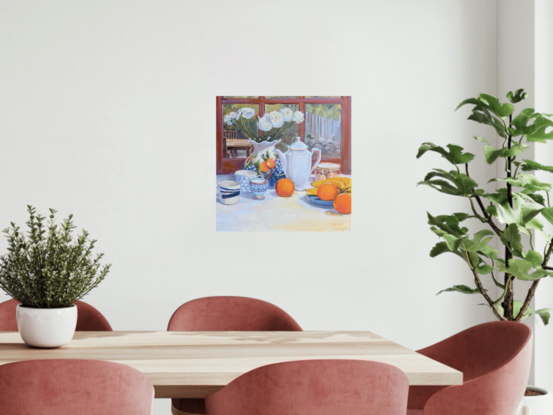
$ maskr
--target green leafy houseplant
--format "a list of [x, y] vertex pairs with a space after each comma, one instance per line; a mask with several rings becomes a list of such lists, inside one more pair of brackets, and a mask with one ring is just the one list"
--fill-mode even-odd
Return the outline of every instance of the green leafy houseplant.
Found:
[[104, 254], [98, 254], [93, 258], [92, 251], [96, 241], [89, 239], [89, 234], [84, 230], [74, 241], [72, 234], [74, 227], [71, 214], [60, 226], [55, 223], [56, 210], [50, 209], [49, 220], [37, 213], [35, 208], [28, 206], [29, 217], [27, 235], [21, 232], [19, 227], [12, 223], [10, 227], [4, 231], [8, 241], [8, 253], [0, 257], [0, 287], [9, 295], [26, 307], [41, 308], [54, 308], [69, 307], [77, 300], [85, 296], [103, 280], [109, 271], [111, 265], [102, 266], [99, 262]]
[[[433, 232], [443, 239], [432, 248], [429, 256], [434, 257], [444, 253], [452, 253], [460, 257], [469, 267], [475, 286], [455, 285], [440, 292], [453, 291], [469, 294], [480, 294], [499, 320], [520, 321], [534, 314], [539, 315], [544, 323], [548, 324], [551, 309], [534, 310], [529, 306], [541, 279], [553, 275], [553, 268], [549, 264], [553, 248], [553, 236], [546, 234], [541, 218], [553, 225], [553, 208], [550, 203], [551, 183], [541, 182], [530, 172], [540, 170], [553, 173], [553, 166], [547, 166], [525, 158], [523, 154], [528, 148], [530, 143], [545, 143], [553, 138], [551, 115], [536, 112], [531, 108], [523, 109], [515, 115], [513, 106], [526, 98], [526, 93], [522, 89], [506, 94], [509, 102], [501, 103], [496, 97], [485, 94], [463, 101], [457, 108], [467, 105], [472, 105], [472, 113], [467, 119], [490, 126], [503, 141], [501, 147], [497, 148], [484, 138], [474, 137], [483, 143], [484, 158], [488, 164], [500, 163], [497, 171], [505, 171], [504, 177], [492, 177], [488, 182], [494, 182], [499, 186], [496, 191], [489, 193], [482, 189], [469, 174], [469, 167], [475, 156], [457, 145], [449, 144], [446, 148], [427, 142], [420, 146], [417, 159], [428, 152], [438, 153], [454, 166], [453, 170], [433, 169], [419, 184], [427, 185], [442, 193], [468, 199], [471, 213], [457, 213], [435, 216], [428, 213], [428, 222]], [[528, 282], [529, 286], [522, 301], [515, 300], [514, 279]], [[502, 292], [498, 298], [493, 298], [484, 287], [483, 278], [489, 278]], [[464, 224], [469, 218], [478, 221], [487, 228], [471, 234]], [[542, 252], [535, 246], [535, 233], [539, 233], [547, 241]], [[491, 244], [496, 239], [505, 247], [501, 255]], [[500, 272], [505, 276], [501, 279], [497, 277]]]

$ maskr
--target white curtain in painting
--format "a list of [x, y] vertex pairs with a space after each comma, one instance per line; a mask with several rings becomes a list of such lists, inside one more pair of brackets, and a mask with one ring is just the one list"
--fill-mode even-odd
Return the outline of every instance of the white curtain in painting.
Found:
[[305, 117], [306, 133], [310, 133], [312, 137], [318, 142], [323, 143], [331, 142], [334, 138], [340, 134], [340, 122], [327, 118], [322, 117], [314, 113], [306, 112]]

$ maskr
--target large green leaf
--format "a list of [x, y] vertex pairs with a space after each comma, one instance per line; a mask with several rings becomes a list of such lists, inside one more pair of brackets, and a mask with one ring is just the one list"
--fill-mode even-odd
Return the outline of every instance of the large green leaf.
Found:
[[503, 118], [507, 117], [512, 114], [514, 110], [514, 106], [512, 104], [508, 103], [501, 104], [498, 98], [488, 94], [480, 94], [478, 98], [481, 102], [483, 102], [490, 111], [499, 117]]
[[551, 190], [551, 184], [539, 181], [535, 175], [531, 174], [520, 173], [517, 179], [511, 177], [494, 179], [490, 180], [490, 182], [499, 181], [503, 181], [507, 182], [513, 186], [517, 187], [521, 187], [526, 189], [531, 192], [542, 191], [547, 191]]
[[[551, 308], [545, 308], [538, 310], [528, 307], [525, 311], [524, 315], [522, 316], [521, 320], [524, 320], [535, 314], [539, 315], [545, 326], [549, 323], [550, 315]], [[516, 318], [519, 314], [522, 308], [523, 303], [517, 300], [513, 300], [513, 316]]]
[[[498, 261], [498, 268], [500, 272], [505, 272], [510, 274], [514, 276], [518, 279], [525, 281], [534, 281], [538, 279], [544, 278], [545, 276], [552, 275], [552, 273], [543, 269], [539, 266], [533, 267], [531, 262], [525, 259], [512, 258], [508, 262], [508, 267], [506, 267], [504, 261]], [[532, 268], [536, 268], [533, 272], [529, 272]]]
[[451, 252], [459, 256], [463, 259], [464, 259], [459, 251], [457, 250], [454, 251], [450, 250], [446, 242], [442, 241], [436, 244], [432, 249], [429, 256], [433, 258], [445, 253]]
[[419, 158], [428, 151], [431, 151], [439, 153], [451, 163], [456, 165], [457, 164], [464, 164], [470, 162], [474, 157], [474, 155], [470, 153], [463, 153], [463, 148], [457, 145], [451, 144], [447, 145], [449, 151], [440, 146], [434, 144], [429, 142], [425, 142], [420, 146], [418, 151], [417, 158]]
[[525, 259], [530, 262], [533, 267], [537, 267], [542, 265], [543, 260], [543, 256], [539, 253], [538, 252], [533, 250], [529, 250], [526, 254]]
[[549, 130], [553, 125], [553, 120], [544, 114], [535, 112], [533, 108], [528, 108], [521, 111], [513, 120], [509, 131], [513, 137], [525, 135], [529, 142], [540, 142], [544, 143], [548, 140], [553, 139], [553, 130]]
[[524, 159], [524, 164], [522, 164], [522, 170], [525, 171], [532, 171], [539, 170], [543, 171], [552, 172], [553, 174], [553, 166], [551, 166], [543, 165], [539, 163], [532, 160], [528, 160]]
[[507, 132], [504, 125], [502, 121], [492, 116], [488, 110], [484, 109], [474, 108], [472, 114], [467, 118], [470, 120], [487, 125], [493, 127], [500, 136], [506, 138], [507, 136]]
[[505, 158], [509, 157], [513, 157], [525, 151], [529, 147], [525, 144], [516, 144], [509, 148], [505, 148], [497, 149], [490, 145], [485, 145], [483, 149], [486, 161], [489, 165], [496, 161], [499, 156]]
[[519, 89], [514, 92], [511, 91], [507, 93], [507, 97], [511, 103], [515, 104], [516, 103], [520, 102], [525, 99], [526, 99], [527, 95], [527, 93], [523, 91], [525, 90], [523, 89]]
[[505, 138], [507, 137], [506, 125], [505, 125], [504, 120], [507, 116], [511, 115], [514, 109], [513, 105], [509, 103], [501, 104], [497, 98], [488, 94], [481, 94], [476, 98], [470, 98], [460, 103], [457, 109], [468, 104], [474, 105], [472, 113], [467, 119], [488, 125], [494, 128], [499, 135]]
[[[501, 223], [508, 224], [514, 223], [523, 228], [536, 229], [541, 229], [542, 225], [535, 217], [540, 213], [543, 208], [544, 207], [534, 202], [534, 200], [523, 194], [517, 193], [513, 193], [513, 207], [511, 207], [507, 200], [495, 200], [498, 207], [498, 218]], [[528, 231], [524, 229], [519, 230], [528, 233]]]
[[501, 233], [500, 238], [503, 244], [507, 246], [513, 255], [522, 257], [522, 244], [521, 237], [517, 223], [512, 223], [507, 226], [505, 230]]
[[457, 188], [461, 192], [465, 195], [469, 195], [475, 187], [479, 186], [474, 180], [465, 174], [452, 171], [451, 173], [454, 173], [453, 181]]
[[427, 212], [428, 222], [429, 225], [434, 226], [447, 233], [458, 238], [464, 237], [469, 230], [465, 227], [459, 227], [459, 219], [454, 215], [442, 215], [435, 217]]
[[427, 185], [443, 193], [458, 196], [465, 196], [471, 194], [474, 188], [479, 185], [466, 174], [460, 173], [455, 170], [448, 172], [441, 169], [432, 169], [434, 170], [426, 175], [424, 181], [417, 183], [420, 185]]
[[541, 212], [545, 219], [551, 223], [552, 225], [553, 223], [553, 207], [549, 207], [542, 209], [542, 211]]
[[465, 294], [476, 294], [480, 293], [479, 289], [475, 288], [473, 289], [465, 285], [455, 285], [451, 287], [440, 291], [436, 294], [438, 295], [444, 292], [459, 292]]

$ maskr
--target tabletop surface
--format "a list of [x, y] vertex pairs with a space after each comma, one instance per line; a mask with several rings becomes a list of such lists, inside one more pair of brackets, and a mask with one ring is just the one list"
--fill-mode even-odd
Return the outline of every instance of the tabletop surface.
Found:
[[243, 147], [247, 148], [249, 147], [253, 147], [253, 144], [247, 139], [226, 139], [226, 143], [227, 147]]
[[[265, 200], [254, 200], [252, 193], [241, 193], [239, 203], [232, 205], [223, 205], [216, 200], [216, 231], [311, 231], [324, 232], [331, 231], [346, 232], [351, 230], [352, 215], [343, 215], [335, 211], [332, 206], [321, 206], [311, 203], [305, 191], [297, 191], [290, 197], [279, 197], [274, 189], [268, 189], [265, 193]], [[217, 181], [228, 180], [235, 180], [234, 175], [217, 175]]]
[[447, 385], [462, 384], [462, 373], [370, 332], [162, 332], [77, 332], [70, 343], [58, 349], [39, 349], [26, 346], [22, 341], [18, 332], [0, 332], [0, 364], [17, 361], [39, 359], [88, 359], [114, 361], [134, 367], [148, 376], [154, 385], [157, 398], [203, 397], [219, 389], [240, 375], [257, 367], [278, 362], [311, 359], [354, 359], [378, 361], [396, 366], [406, 373], [411, 385]]

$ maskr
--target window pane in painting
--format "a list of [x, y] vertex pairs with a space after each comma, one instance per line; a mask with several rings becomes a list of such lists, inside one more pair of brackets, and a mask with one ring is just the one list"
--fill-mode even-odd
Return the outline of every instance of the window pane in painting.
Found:
[[340, 158], [341, 140], [341, 104], [305, 104], [305, 142], [311, 148], [321, 148], [323, 159], [336, 158]]
[[[284, 135], [283, 135], [279, 144], [277, 144], [276, 148], [286, 153], [289, 145], [293, 143], [294, 139], [299, 135], [299, 124], [294, 122]], [[265, 107], [265, 113], [269, 113], [275, 111], [279, 111], [283, 108], [289, 108], [294, 112], [300, 109], [297, 104], [266, 104]]]
[[[229, 125], [225, 121], [224, 126], [223, 135], [225, 142], [226, 151], [223, 156], [225, 158], [245, 158], [251, 146], [248, 141], [249, 136], [239, 129], [234, 125]], [[223, 116], [226, 116], [232, 113], [237, 113], [242, 108], [254, 108], [256, 116], [252, 117], [249, 121], [251, 130], [257, 133], [257, 116], [259, 113], [259, 106], [250, 104], [223, 104]]]

